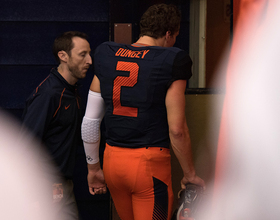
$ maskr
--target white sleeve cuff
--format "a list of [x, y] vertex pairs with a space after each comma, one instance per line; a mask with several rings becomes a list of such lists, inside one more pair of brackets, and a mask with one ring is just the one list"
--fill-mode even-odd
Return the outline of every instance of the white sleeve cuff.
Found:
[[88, 143], [84, 142], [84, 147], [86, 156], [86, 160], [88, 164], [95, 164], [99, 162], [99, 141], [95, 143]]

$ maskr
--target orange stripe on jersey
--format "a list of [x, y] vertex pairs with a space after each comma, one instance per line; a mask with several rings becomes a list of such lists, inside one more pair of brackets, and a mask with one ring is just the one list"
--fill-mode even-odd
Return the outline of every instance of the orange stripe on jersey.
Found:
[[[79, 100], [77, 100], [81, 98], [78, 96], [76, 96], [76, 100], [78, 109], [80, 109]], [[75, 89], [76, 93], [77, 95], [77, 89]]]
[[56, 111], [54, 115], [53, 116], [54, 118], [60, 108], [61, 106], [61, 102], [63, 95], [63, 94], [65, 90], [65, 88], [64, 88], [61, 94], [59, 105], [59, 106]]
[[33, 96], [37, 93], [39, 88], [46, 80], [47, 79], [50, 77], [48, 75], [38, 86], [36, 89], [35, 94], [34, 92]]

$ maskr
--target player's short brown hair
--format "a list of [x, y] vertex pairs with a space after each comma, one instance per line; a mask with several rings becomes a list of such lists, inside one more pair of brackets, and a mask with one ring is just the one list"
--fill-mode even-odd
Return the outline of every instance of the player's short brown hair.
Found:
[[56, 38], [53, 44], [53, 46], [52, 50], [54, 55], [57, 62], [60, 63], [60, 60], [58, 56], [58, 52], [61, 51], [65, 51], [70, 57], [71, 55], [71, 50], [72, 50], [74, 46], [73, 41], [72, 42], [73, 37], [79, 37], [83, 39], [88, 40], [88, 35], [82, 32], [76, 31], [69, 31], [63, 33]]
[[177, 7], [175, 5], [169, 4], [171, 5], [163, 4], [156, 4], [151, 6], [147, 9], [147, 10], [142, 16], [140, 22], [140, 37], [146, 35], [154, 38], [157, 39], [164, 36], [168, 30], [169, 31], [170, 31], [172, 35], [178, 31], [179, 31], [181, 19], [181, 14]]

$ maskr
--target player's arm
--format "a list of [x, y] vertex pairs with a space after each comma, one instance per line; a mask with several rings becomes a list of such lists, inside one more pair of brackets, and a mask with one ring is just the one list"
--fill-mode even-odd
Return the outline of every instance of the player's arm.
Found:
[[167, 114], [168, 120], [169, 130], [169, 134], [172, 148], [182, 168], [184, 176], [181, 182], [181, 187], [185, 189], [185, 184], [189, 182], [205, 187], [204, 181], [196, 175], [195, 169], [193, 163], [191, 146], [191, 142], [185, 116], [185, 94], [184, 94], [186, 86], [186, 80], [177, 80], [172, 83], [167, 92], [166, 101]]
[[86, 158], [88, 165], [88, 180], [89, 190], [92, 195], [106, 193], [106, 186], [103, 173], [100, 166], [99, 157], [100, 132], [100, 126], [102, 119], [104, 115], [105, 106], [103, 98], [101, 97], [100, 88], [100, 83], [98, 78], [95, 75], [90, 88], [85, 115], [83, 119], [82, 126], [82, 139], [83, 139]]

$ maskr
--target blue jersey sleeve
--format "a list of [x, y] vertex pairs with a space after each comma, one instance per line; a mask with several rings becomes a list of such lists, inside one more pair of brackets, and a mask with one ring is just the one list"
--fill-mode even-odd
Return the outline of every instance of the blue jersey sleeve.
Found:
[[173, 63], [172, 72], [172, 78], [168, 85], [168, 88], [174, 81], [179, 80], [187, 80], [191, 78], [192, 74], [192, 61], [187, 52], [185, 51], [181, 51], [177, 53]]

